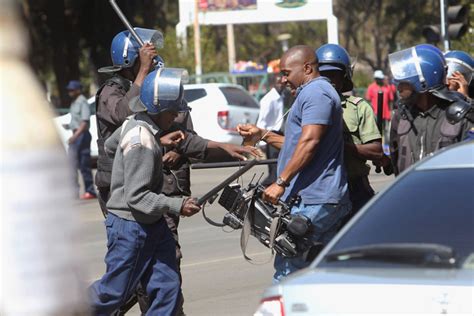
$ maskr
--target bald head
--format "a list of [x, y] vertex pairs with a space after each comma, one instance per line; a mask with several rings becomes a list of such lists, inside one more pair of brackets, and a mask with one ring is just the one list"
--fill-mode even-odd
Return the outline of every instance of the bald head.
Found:
[[318, 62], [317, 57], [313, 48], [306, 45], [298, 45], [293, 47], [292, 47], [284, 53], [280, 60], [280, 66], [282, 78], [282, 83], [288, 86], [292, 92], [294, 94], [299, 86], [319, 76], [318, 67]]
[[292, 47], [284, 53], [281, 59], [285, 59], [287, 63], [290, 62], [296, 62], [302, 65], [306, 64], [315, 65], [317, 66], [318, 61], [315, 52], [313, 48], [307, 45], [298, 45]]

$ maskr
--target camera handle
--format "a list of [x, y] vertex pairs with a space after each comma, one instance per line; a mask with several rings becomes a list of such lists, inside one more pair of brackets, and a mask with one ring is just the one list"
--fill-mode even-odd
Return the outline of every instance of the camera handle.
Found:
[[238, 178], [253, 167], [258, 164], [258, 160], [251, 160], [241, 168], [231, 175], [226, 179], [209, 191], [200, 198], [198, 200], [198, 205], [202, 205], [210, 199], [225, 187], [236, 179]]

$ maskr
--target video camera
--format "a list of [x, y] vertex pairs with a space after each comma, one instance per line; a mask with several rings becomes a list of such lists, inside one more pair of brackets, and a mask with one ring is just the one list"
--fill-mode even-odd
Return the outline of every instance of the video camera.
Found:
[[223, 222], [224, 224], [235, 229], [245, 229], [244, 226], [248, 225], [250, 234], [258, 239], [262, 244], [271, 249], [273, 249], [279, 254], [285, 257], [294, 257], [309, 250], [314, 244], [309, 237], [312, 228], [310, 219], [302, 215], [290, 215], [290, 206], [280, 201], [279, 206], [275, 206], [264, 201], [261, 197], [264, 189], [262, 186], [249, 184], [247, 188], [243, 188], [238, 184], [232, 184], [225, 187], [218, 201], [218, 203], [229, 212], [224, 215]]
[[253, 160], [242, 162], [228, 162], [193, 164], [192, 169], [233, 167], [240, 166], [238, 170], [198, 199], [198, 204], [203, 205], [208, 202], [212, 203], [222, 190], [218, 203], [229, 213], [224, 214], [223, 223], [217, 223], [207, 218], [203, 209], [202, 213], [206, 221], [212, 225], [220, 227], [228, 226], [234, 229], [242, 229], [241, 240], [242, 250], [245, 256], [246, 239], [248, 235], [254, 236], [264, 245], [285, 257], [293, 257], [301, 255], [307, 260], [312, 260], [322, 248], [322, 244], [312, 241], [310, 237], [312, 229], [311, 221], [305, 215], [291, 215], [291, 206], [298, 201], [294, 199], [289, 205], [281, 201], [276, 206], [266, 202], [261, 198], [265, 188], [257, 183], [253, 184], [253, 177], [247, 187], [243, 188], [238, 184], [232, 182], [256, 165], [276, 163], [277, 159]]

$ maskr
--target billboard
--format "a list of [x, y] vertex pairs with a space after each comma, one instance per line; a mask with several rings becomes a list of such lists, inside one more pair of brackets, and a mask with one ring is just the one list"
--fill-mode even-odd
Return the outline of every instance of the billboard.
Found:
[[215, 11], [222, 11], [249, 10], [256, 9], [257, 5], [256, 4], [257, 0], [229, 0], [231, 1], [225, 0], [199, 0], [199, 10], [203, 12], [208, 11], [208, 12]]
[[[295, 22], [321, 20], [327, 20], [328, 42], [337, 43], [337, 18], [333, 15], [332, 4], [332, 0], [198, 0], [198, 19], [200, 25], [215, 25], [238, 24], [262, 23], [283, 22]], [[186, 35], [186, 28], [193, 24], [194, 16], [195, 0], [179, 0], [180, 20], [176, 28], [179, 37]]]

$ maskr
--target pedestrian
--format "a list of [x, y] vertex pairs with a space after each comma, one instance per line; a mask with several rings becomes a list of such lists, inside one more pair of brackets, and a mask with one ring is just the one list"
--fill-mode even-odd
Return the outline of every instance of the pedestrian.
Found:
[[383, 136], [389, 135], [389, 123], [391, 119], [391, 105], [395, 99], [395, 95], [393, 91], [393, 87], [385, 84], [385, 76], [382, 70], [375, 70], [373, 75], [374, 81], [368, 86], [365, 97], [366, 100], [370, 101], [374, 112], [377, 117], [378, 113], [378, 94], [380, 90], [383, 94], [382, 116], [382, 125], [383, 129], [382, 132]]
[[472, 106], [465, 101], [463, 96], [456, 92], [446, 93], [446, 70], [444, 58], [435, 52], [420, 45], [396, 52], [389, 55], [390, 66], [400, 98], [398, 109], [392, 120], [390, 143], [392, 155], [393, 165], [397, 167], [396, 174], [400, 173], [418, 161], [438, 150], [463, 140], [467, 137], [467, 133], [473, 125], [472, 118], [468, 115]]
[[353, 87], [352, 76], [352, 69], [349, 55], [344, 48], [336, 44], [324, 44], [315, 51], [319, 61], [319, 71], [321, 75], [329, 78], [333, 86], [339, 94], [343, 110], [344, 132], [344, 164], [346, 168], [348, 177], [348, 185], [352, 207], [351, 213], [348, 219], [351, 217], [374, 196], [374, 191], [369, 182], [370, 167], [367, 163], [368, 159], [377, 161], [383, 158], [382, 142], [382, 138], [378, 129], [374, 113], [369, 103], [364, 98], [343, 95], [344, 92], [352, 91]]
[[[281, 82], [281, 76], [277, 75], [273, 80], [272, 87], [270, 91], [260, 100], [260, 108], [259, 115], [256, 126], [263, 129], [268, 129], [278, 133], [283, 133], [284, 118], [283, 116], [286, 111], [285, 108], [285, 101], [288, 97], [289, 92]], [[265, 187], [275, 182], [277, 177], [277, 171], [276, 164], [268, 164], [268, 176], [260, 183]], [[278, 157], [279, 150], [272, 146], [267, 145], [265, 149], [267, 159], [273, 159]]]
[[444, 54], [446, 61], [448, 69], [447, 74], [448, 86], [449, 90], [458, 92], [462, 94], [466, 97], [474, 98], [474, 96], [469, 94], [469, 87], [472, 82], [472, 80], [474, 69], [474, 61], [472, 57], [466, 52], [457, 50], [452, 50], [454, 51], [449, 51]]
[[[312, 223], [311, 239], [315, 242], [326, 245], [339, 229], [343, 219], [350, 210], [350, 202], [348, 197], [346, 173], [343, 164], [343, 130], [342, 109], [339, 95], [326, 77], [321, 77], [318, 71], [318, 59], [312, 48], [303, 44], [291, 48], [283, 54], [280, 63], [282, 81], [296, 97], [287, 119], [285, 127], [285, 136], [270, 132], [250, 124], [240, 125], [236, 128], [244, 138], [260, 138], [268, 144], [281, 149], [277, 164], [278, 176], [276, 181], [264, 190], [263, 199], [276, 205], [280, 199], [289, 203], [296, 199], [291, 208], [291, 214], [305, 215]], [[301, 253], [295, 258], [285, 258], [277, 254], [274, 261], [275, 273], [273, 279], [275, 283], [292, 273], [309, 265], [310, 261]]]
[[[91, 158], [90, 154], [91, 136], [89, 131], [90, 123], [90, 109], [86, 99], [82, 92], [82, 84], [77, 80], [71, 80], [66, 87], [68, 94], [72, 101], [70, 107], [71, 122], [63, 127], [72, 130], [72, 135], [68, 141], [68, 155], [74, 167], [74, 181], [78, 197], [85, 200], [97, 198], [93, 180], [91, 168]], [[79, 186], [77, 174], [78, 169], [82, 176], [84, 184], [84, 193], [79, 196]]]
[[[162, 193], [163, 179], [162, 145], [160, 141], [160, 132], [168, 130], [179, 113], [190, 109], [182, 103], [183, 87], [179, 80], [169, 80], [177, 73], [172, 69], [163, 68], [152, 72], [146, 77], [139, 98], [134, 99], [135, 108], [141, 108], [142, 112], [137, 113], [126, 120], [121, 128], [116, 130], [105, 142], [105, 151], [114, 157], [111, 181], [111, 193], [107, 205], [107, 217], [105, 223], [107, 230], [107, 244], [108, 250], [105, 257], [107, 268], [103, 277], [91, 286], [91, 301], [95, 315], [109, 315], [122, 306], [141, 281], [149, 299], [149, 307], [146, 315], [175, 315], [180, 293], [180, 282], [176, 264], [176, 254], [175, 241], [163, 215], [169, 213], [184, 216], [191, 216], [201, 209], [196, 200], [189, 197], [167, 197]], [[185, 136], [182, 132], [176, 142], [182, 141]]]

